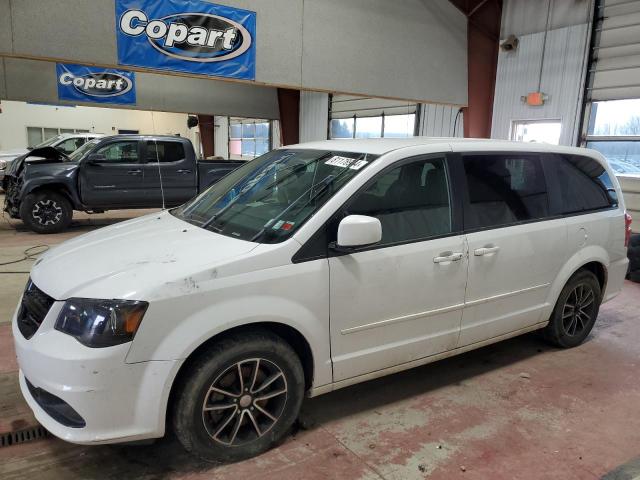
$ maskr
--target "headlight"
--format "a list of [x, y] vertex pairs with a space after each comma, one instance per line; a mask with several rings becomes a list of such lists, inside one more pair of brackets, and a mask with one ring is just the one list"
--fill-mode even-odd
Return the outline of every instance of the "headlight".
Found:
[[131, 341], [134, 337], [148, 306], [148, 302], [121, 300], [104, 300], [73, 298], [66, 301], [56, 321], [55, 329], [75, 337], [78, 341], [86, 346], [97, 348], [117, 345]]
[[6, 161], [2, 160], [0, 160], [0, 170], [5, 170], [7, 165]]

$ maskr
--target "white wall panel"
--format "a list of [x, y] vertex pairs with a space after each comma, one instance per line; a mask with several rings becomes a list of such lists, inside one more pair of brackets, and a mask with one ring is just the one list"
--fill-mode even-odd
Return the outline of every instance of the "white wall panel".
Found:
[[229, 150], [228, 146], [229, 134], [228, 128], [229, 128], [228, 116], [214, 116], [214, 156], [219, 156], [223, 158], [229, 158]]
[[5, 77], [4, 58], [0, 58], [0, 101], [2, 98], [6, 98], [6, 92]]
[[303, 91], [300, 95], [299, 135], [299, 139], [300, 143], [322, 140], [327, 138], [329, 99], [327, 93], [315, 92], [307, 92]]
[[[447, 0], [404, 0], [397, 2], [377, 0], [215, 0], [218, 3], [257, 11], [256, 65], [256, 83], [310, 90], [336, 92], [462, 105], [467, 104], [466, 18]], [[0, 52], [24, 57], [113, 66], [117, 65], [114, 0], [0, 0]]]
[[27, 127], [61, 128], [66, 129], [80, 129], [110, 135], [117, 134], [119, 129], [138, 130], [142, 134], [179, 134], [183, 137], [193, 140], [196, 129], [187, 129], [187, 115], [180, 113], [172, 113], [97, 107], [80, 106], [76, 107], [30, 104], [23, 102], [3, 101], [0, 116], [0, 150], [22, 149], [27, 147]]
[[492, 138], [509, 139], [511, 124], [513, 120], [557, 119], [562, 121], [561, 145], [573, 145], [577, 141], [579, 108], [583, 87], [585, 58], [587, 49], [588, 25], [583, 24], [549, 31], [546, 46], [540, 91], [548, 95], [548, 99], [542, 107], [531, 107], [521, 101], [521, 97], [537, 90], [538, 76], [541, 63], [544, 39], [544, 32], [521, 36], [518, 49], [513, 52], [499, 52], [493, 113]]
[[437, 137], [463, 137], [464, 128], [463, 123], [463, 114], [460, 113], [456, 122], [456, 116], [460, 108], [454, 106], [433, 104], [420, 104], [420, 115], [418, 127], [418, 135], [422, 136]]
[[[161, 75], [154, 73], [138, 72], [136, 78], [137, 105], [123, 108], [145, 109], [175, 112], [229, 115], [273, 119], [279, 117], [276, 88], [208, 79]], [[5, 64], [6, 89], [3, 99], [68, 104], [73, 103], [58, 100], [55, 63], [42, 61], [7, 57], [3, 59]]]
[[304, 0], [302, 83], [304, 88], [350, 93], [359, 93], [374, 97], [386, 97], [456, 104], [467, 104], [466, 19], [448, 0], [405, 0], [393, 2], [386, 0]]
[[549, 21], [551, 30], [587, 23], [591, 20], [590, 15], [591, 0], [505, 0], [503, 6], [503, 12], [501, 28], [501, 37], [505, 38], [512, 34], [519, 36], [540, 32], [545, 30], [547, 22], [547, 9], [550, 2], [550, 10]]
[[11, 11], [10, 0], [0, 0], [0, 53], [11, 53], [13, 50], [12, 32], [11, 23]]

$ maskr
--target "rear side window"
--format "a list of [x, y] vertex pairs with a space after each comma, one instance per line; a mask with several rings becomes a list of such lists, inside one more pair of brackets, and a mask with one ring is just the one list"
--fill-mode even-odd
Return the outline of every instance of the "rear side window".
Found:
[[597, 210], [617, 206], [617, 196], [609, 175], [600, 163], [588, 157], [552, 155], [545, 158], [545, 168], [548, 178], [553, 179], [554, 184], [553, 193], [551, 197], [551, 206], [554, 214], [569, 214]]
[[479, 229], [497, 227], [544, 218], [549, 215], [549, 202], [545, 178], [540, 159], [537, 155], [497, 154], [471, 155], [462, 157], [467, 183], [467, 198], [464, 217], [465, 229]]
[[148, 163], [156, 163], [154, 162], [167, 163], [176, 162], [185, 159], [184, 145], [180, 142], [162, 141], [147, 141], [147, 152], [146, 159]]

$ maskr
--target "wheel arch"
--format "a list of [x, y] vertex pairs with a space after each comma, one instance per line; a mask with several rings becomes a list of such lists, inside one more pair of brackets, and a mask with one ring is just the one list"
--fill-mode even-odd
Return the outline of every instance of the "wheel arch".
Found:
[[24, 199], [27, 195], [32, 194], [49, 191], [57, 193], [64, 196], [70, 203], [73, 209], [77, 209], [78, 205], [77, 199], [74, 196], [70, 191], [67, 185], [63, 183], [47, 183], [43, 184], [27, 184], [23, 189], [21, 201], [24, 201]]
[[165, 422], [170, 418], [171, 410], [174, 403], [176, 392], [176, 387], [189, 370], [189, 367], [215, 343], [229, 336], [251, 331], [266, 331], [276, 335], [290, 345], [298, 356], [300, 360], [303, 370], [305, 379], [305, 391], [307, 391], [312, 387], [314, 375], [314, 361], [313, 352], [309, 343], [300, 331], [289, 325], [283, 323], [264, 321], [266, 322], [256, 322], [233, 327], [218, 333], [207, 339], [194, 349], [182, 363], [173, 379], [172, 379], [165, 412]]
[[608, 280], [608, 266], [610, 262], [608, 254], [604, 248], [595, 245], [586, 248], [575, 253], [564, 265], [556, 277], [551, 286], [547, 300], [547, 307], [542, 318], [546, 320], [550, 317], [552, 311], [562, 290], [570, 278], [578, 271], [584, 269], [593, 273], [597, 278], [601, 288], [602, 295], [604, 296]]

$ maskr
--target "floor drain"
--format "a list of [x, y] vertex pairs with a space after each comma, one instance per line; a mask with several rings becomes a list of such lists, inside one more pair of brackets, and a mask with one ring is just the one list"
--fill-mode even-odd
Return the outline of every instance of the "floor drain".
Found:
[[0, 448], [24, 443], [40, 439], [49, 437], [50, 433], [41, 426], [37, 426], [17, 431], [0, 434]]

